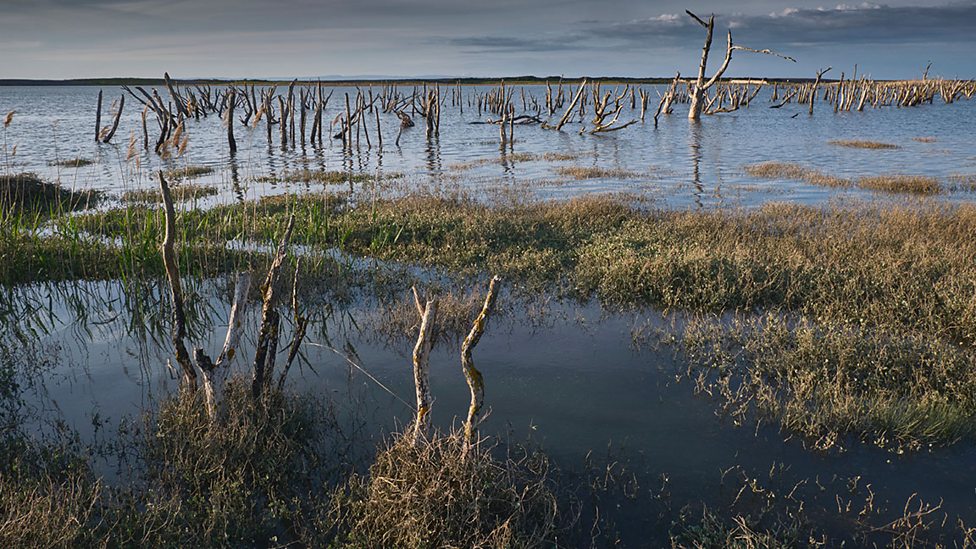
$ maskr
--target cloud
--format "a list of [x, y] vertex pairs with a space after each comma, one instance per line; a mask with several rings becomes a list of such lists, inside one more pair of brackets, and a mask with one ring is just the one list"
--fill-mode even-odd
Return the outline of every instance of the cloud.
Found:
[[[765, 15], [717, 15], [717, 27], [733, 28], [736, 39], [745, 43], [776, 46], [801, 45], [821, 45], [936, 42], [974, 42], [973, 28], [976, 24], [976, 2], [927, 7], [913, 6], [893, 7], [865, 2], [857, 5], [843, 4], [825, 8], [789, 8]], [[698, 26], [689, 16], [677, 20], [668, 15], [597, 27], [587, 30], [593, 35], [625, 43], [665, 43], [684, 42]]]

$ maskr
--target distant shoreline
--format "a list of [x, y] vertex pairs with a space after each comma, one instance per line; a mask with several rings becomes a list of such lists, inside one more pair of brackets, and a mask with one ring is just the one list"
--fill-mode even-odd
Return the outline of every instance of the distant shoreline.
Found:
[[[510, 84], [521, 85], [555, 83], [561, 80], [565, 83], [578, 82], [584, 77], [558, 77], [515, 76], [511, 77], [485, 78], [481, 77], [453, 78], [423, 78], [331, 79], [297, 78], [298, 84], [309, 85], [320, 83], [331, 86], [382, 85], [415, 85], [434, 83], [444, 85], [495, 85], [502, 81]], [[118, 77], [114, 78], [69, 79], [0, 79], [0, 86], [8, 87], [15, 86], [111, 86], [116, 85], [163, 86], [165, 81], [161, 78]], [[173, 79], [181, 85], [240, 85], [245, 83], [259, 85], [287, 85], [295, 80], [272, 79], [230, 79], [211, 78], [207, 79]], [[613, 84], [657, 85], [670, 83], [673, 77], [653, 77], [641, 78], [609, 77], [585, 77], [589, 81]], [[769, 83], [793, 83], [812, 82], [814, 78], [773, 78], [741, 77], [728, 80], [764, 80]], [[830, 82], [834, 80], [825, 79], [821, 82]]]

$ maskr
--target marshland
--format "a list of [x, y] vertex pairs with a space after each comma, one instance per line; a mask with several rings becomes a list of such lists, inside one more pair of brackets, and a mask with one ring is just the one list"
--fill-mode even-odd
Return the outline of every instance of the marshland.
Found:
[[734, 51], [796, 64], [792, 57], [711, 38], [722, 23], [687, 13], [706, 35], [700, 75], [658, 79], [560, 78], [486, 80], [268, 81], [194, 80], [176, 75], [101, 85], [1, 86], [0, 219], [0, 545], [8, 547], [116, 546], [343, 547], [610, 547], [974, 546], [976, 524], [976, 139], [971, 130], [976, 82], [938, 76], [926, 66], [911, 80], [875, 80], [856, 67], [816, 67], [807, 78], [722, 78]]

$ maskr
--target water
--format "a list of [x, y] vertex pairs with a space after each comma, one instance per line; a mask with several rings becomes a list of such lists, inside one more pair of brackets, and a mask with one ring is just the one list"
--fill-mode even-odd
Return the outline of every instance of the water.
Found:
[[[0, 87], [0, 112], [17, 111], [13, 123], [4, 134], [9, 149], [16, 145], [16, 156], [6, 158], [5, 171], [32, 171], [72, 187], [96, 188], [118, 194], [128, 189], [155, 188], [154, 170], [188, 165], [210, 165], [216, 172], [197, 181], [218, 186], [219, 196], [202, 201], [202, 205], [321, 186], [260, 183], [255, 178], [292, 170], [336, 170], [374, 175], [402, 174], [406, 187], [423, 189], [448, 184], [470, 189], [503, 186], [525, 189], [547, 198], [562, 198], [593, 192], [630, 192], [657, 199], [661, 204], [680, 207], [754, 206], [769, 201], [820, 202], [877, 197], [869, 191], [824, 188], [794, 181], [757, 179], [744, 174], [743, 166], [765, 161], [795, 162], [843, 177], [896, 173], [939, 177], [976, 174], [976, 137], [969, 127], [976, 110], [973, 101], [927, 105], [910, 109], [886, 108], [834, 114], [827, 105], [819, 105], [816, 115], [808, 117], [805, 106], [791, 104], [779, 109], [768, 109], [770, 90], [763, 90], [749, 108], [705, 118], [697, 125], [685, 119], [686, 105], [677, 104], [673, 115], [663, 117], [656, 128], [650, 119], [614, 133], [579, 135], [580, 123], [568, 124], [561, 133], [534, 126], [516, 126], [514, 152], [500, 148], [498, 126], [484, 124], [475, 107], [466, 105], [463, 113], [448, 100], [443, 108], [440, 137], [427, 140], [420, 116], [394, 146], [400, 121], [392, 114], [382, 114], [383, 149], [378, 148], [374, 120], [369, 125], [373, 147], [367, 147], [364, 136], [352, 154], [345, 153], [339, 140], [328, 139], [324, 147], [300, 146], [281, 150], [276, 127], [272, 146], [266, 142], [264, 120], [254, 129], [235, 125], [239, 152], [230, 158], [225, 131], [216, 116], [188, 122], [189, 147], [183, 158], [163, 160], [142, 148], [141, 106], [129, 96], [114, 144], [97, 144], [93, 138], [97, 87]], [[595, 167], [633, 172], [634, 178], [607, 177], [580, 181], [568, 180], [554, 171], [561, 166]], [[893, 143], [901, 148], [893, 150], [859, 150], [827, 144], [834, 139], [859, 139]], [[345, 110], [345, 93], [355, 96], [356, 88], [336, 88], [323, 116], [325, 125]], [[123, 91], [103, 87], [105, 94], [102, 125], [111, 124], [112, 104]], [[78, 157], [96, 160], [96, 164], [78, 169], [51, 166], [54, 161]], [[573, 161], [519, 160], [521, 154], [541, 155], [548, 152], [573, 155]], [[544, 102], [545, 86], [525, 86], [526, 94]], [[972, 192], [953, 192], [940, 200], [973, 200]], [[639, 118], [639, 108], [631, 112], [628, 101], [619, 122]], [[138, 157], [126, 160], [130, 135], [136, 140]], [[486, 91], [486, 87], [463, 87], [466, 100]], [[159, 132], [150, 113], [149, 126], [150, 148]], [[651, 96], [652, 113], [659, 87], [645, 86]], [[522, 107], [519, 92], [512, 101]], [[915, 138], [934, 138], [928, 143]]]
[[[383, 176], [402, 174], [395, 182], [408, 190], [455, 186], [474, 191], [490, 187], [514, 188], [557, 199], [598, 192], [632, 192], [671, 207], [753, 207], [773, 200], [806, 203], [888, 198], [862, 190], [824, 188], [793, 181], [757, 180], [745, 174], [742, 166], [767, 161], [795, 162], [841, 177], [899, 173], [945, 177], [976, 174], [976, 136], [969, 129], [976, 107], [973, 102], [834, 114], [823, 104], [812, 118], [801, 105], [769, 110], [767, 90], [747, 109], [688, 123], [681, 104], [656, 127], [651, 121], [605, 135], [579, 135], [577, 122], [556, 133], [533, 126], [516, 126], [514, 152], [499, 148], [498, 127], [479, 123], [476, 107], [443, 107], [440, 139], [426, 139], [421, 125], [404, 131], [399, 148], [393, 144], [400, 122], [392, 115], [382, 115], [384, 147], [360, 145], [351, 155], [331, 138], [323, 147], [286, 148], [266, 142], [263, 122], [255, 130], [237, 126], [238, 153], [229, 157], [224, 131], [216, 117], [188, 122], [189, 148], [182, 158], [165, 160], [141, 149], [141, 118], [130, 97], [113, 145], [96, 144], [93, 137], [96, 87], [0, 87], [0, 113], [18, 111], [3, 137], [8, 153], [16, 146], [16, 155], [1, 158], [3, 172], [32, 171], [71, 187], [113, 192], [155, 187], [154, 171], [192, 164], [214, 167], [214, 173], [195, 181], [218, 186], [219, 195], [200, 201], [202, 205], [322, 188], [320, 184], [260, 183], [256, 178], [300, 169], [333, 170]], [[851, 522], [850, 513], [836, 513], [836, 496], [862, 504], [869, 483], [881, 510], [871, 521], [880, 525], [900, 515], [905, 501], [914, 493], [931, 504], [943, 500], [949, 530], [959, 515], [969, 524], [976, 522], [976, 449], [969, 443], [903, 456], [854, 442], [844, 452], [817, 453], [772, 426], [733, 426], [706, 396], [694, 396], [693, 383], [675, 381], [681, 362], [670, 348], [638, 348], [630, 335], [637, 326], [667, 327], [672, 319], [652, 310], [623, 313], [605, 310], [595, 303], [520, 304], [493, 320], [474, 357], [486, 377], [486, 401], [491, 410], [484, 431], [538, 442], [562, 464], [579, 465], [588, 453], [612, 447], [611, 454], [632, 463], [646, 490], [663, 482], [673, 508], [697, 501], [720, 507], [734, 498], [740, 484], [721, 474], [747, 475], [783, 493], [807, 480], [798, 493], [826, 523]], [[76, 282], [0, 288], [0, 341], [28, 381], [23, 387], [36, 420], [62, 418], [88, 440], [97, 435], [97, 426], [136, 416], [176, 389], [175, 381], [164, 365], [170, 357], [165, 295], [157, 282], [127, 288], [117, 282]], [[386, 309], [369, 295], [314, 321], [308, 341], [353, 347], [362, 365], [397, 396], [390, 394], [327, 349], [306, 344], [307, 365], [290, 376], [291, 387], [332, 399], [345, 428], [360, 434], [365, 449], [411, 418], [412, 382], [409, 339], [376, 335]], [[435, 423], [447, 428], [466, 410], [468, 395], [458, 360], [457, 341], [442, 341], [431, 360]], [[216, 355], [229, 307], [225, 281], [188, 281], [195, 342]], [[566, 181], [555, 169], [572, 165], [633, 172], [635, 176]], [[833, 139], [861, 139], [897, 144], [897, 150], [858, 150], [827, 144]], [[329, 122], [344, 108], [344, 94], [356, 89], [337, 88], [322, 120]], [[654, 513], [640, 506], [631, 511], [630, 533], [638, 535]], [[76, 169], [52, 166], [52, 162], [78, 157], [94, 159], [94, 165]], [[252, 309], [242, 357], [250, 355], [257, 320]], [[568, 154], [572, 160], [525, 160], [522, 154]], [[951, 192], [932, 200], [972, 201], [974, 193]], [[137, 157], [126, 159], [130, 134], [136, 137]], [[526, 92], [544, 98], [544, 88], [528, 86]], [[108, 105], [120, 92], [105, 88]], [[26, 328], [27, 342], [17, 341], [15, 333]], [[621, 122], [640, 116], [626, 108]], [[102, 124], [109, 123], [111, 108], [105, 106]], [[488, 89], [465, 87], [466, 96]], [[846, 486], [859, 476], [854, 494]]]
[[[504, 292], [499, 316], [494, 318], [473, 357], [485, 377], [488, 414], [481, 430], [519, 440], [532, 439], [564, 466], [580, 466], [591, 451], [628, 463], [646, 493], [664, 488], [673, 507], [704, 502], [716, 509], [735, 498], [743, 474], [784, 495], [800, 482], [796, 496], [804, 501], [810, 516], [822, 516], [824, 525], [843, 528], [863, 506], [869, 484], [878, 510], [868, 520], [879, 525], [900, 516], [905, 501], [913, 494], [932, 504], [942, 501], [950, 530], [958, 515], [971, 524], [976, 518], [976, 448], [965, 442], [948, 449], [904, 455], [854, 443], [844, 452], [818, 453], [771, 426], [733, 426], [707, 397], [694, 395], [692, 382], [675, 380], [681, 364], [669, 346], [635, 346], [632, 334], [636, 327], [668, 329], [672, 320], [653, 310], [613, 312], [591, 303], [520, 301]], [[37, 329], [35, 352], [19, 351], [25, 375], [35, 379], [31, 401], [42, 416], [61, 417], [84, 438], [94, 437], [96, 423], [112, 426], [124, 417], [135, 417], [176, 388], [176, 382], [163, 365], [169, 357], [165, 285], [155, 283], [126, 288], [117, 282], [74, 282], [21, 287], [6, 294], [5, 303], [33, 304], [36, 314], [7, 317], [3, 333], [11, 337], [18, 329]], [[410, 421], [413, 385], [410, 355], [412, 340], [379, 329], [389, 318], [386, 307], [374, 299], [363, 298], [314, 319], [304, 351], [308, 364], [291, 372], [290, 387], [332, 401], [342, 427], [361, 438], [362, 448], [372, 448], [386, 434]], [[465, 413], [469, 395], [459, 364], [457, 339], [447, 337], [436, 346], [431, 361], [434, 422], [446, 429]], [[215, 355], [220, 346], [229, 307], [226, 280], [190, 283], [192, 341]], [[654, 508], [637, 506], [620, 511], [628, 518], [624, 531], [641, 540], [649, 528], [662, 537], [668, 529], [654, 522]], [[251, 306], [240, 356], [251, 356], [258, 319], [257, 306]], [[357, 362], [387, 388], [383, 388], [320, 344], [327, 343], [355, 356]], [[837, 498], [853, 501], [853, 514], [837, 514]], [[321, 303], [312, 301], [308, 310], [322, 310]], [[247, 365], [238, 360], [236, 369], [247, 373]]]

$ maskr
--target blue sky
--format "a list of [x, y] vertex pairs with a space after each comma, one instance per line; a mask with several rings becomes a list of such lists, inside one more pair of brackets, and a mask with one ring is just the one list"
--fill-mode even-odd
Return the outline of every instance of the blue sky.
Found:
[[724, 47], [724, 32], [731, 27], [734, 42], [754, 48], [771, 48], [798, 59], [796, 64], [775, 57], [736, 52], [728, 76], [812, 76], [820, 66], [850, 71], [856, 62], [861, 72], [879, 78], [915, 77], [932, 61], [931, 75], [976, 78], [976, 0], [957, 2], [914, 0], [849, 4], [747, 0], [743, 2], [646, 0], [477, 0], [170, 0], [0, 0], [0, 78], [65, 78], [123, 76], [160, 76], [164, 70], [177, 77], [459, 76], [550, 75], [668, 76], [679, 70], [686, 75], [695, 71], [704, 31], [683, 12], [687, 8], [700, 15], [717, 14], [717, 48]]

